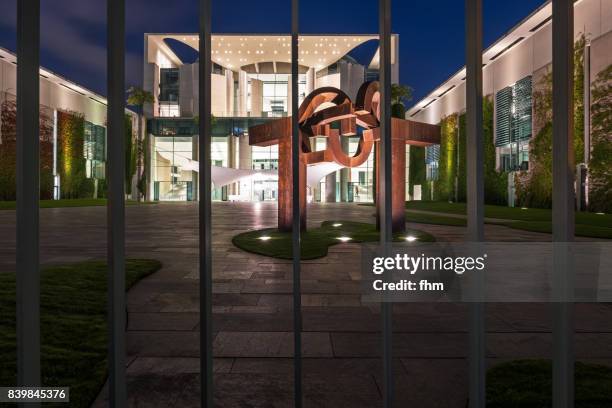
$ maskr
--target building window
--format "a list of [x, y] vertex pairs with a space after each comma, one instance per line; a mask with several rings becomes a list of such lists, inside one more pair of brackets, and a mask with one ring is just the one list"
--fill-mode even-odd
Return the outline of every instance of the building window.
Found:
[[510, 143], [498, 148], [500, 156], [500, 170], [505, 172], [521, 170], [523, 171], [528, 170], [529, 154], [529, 145], [528, 141], [521, 141], [517, 143]]
[[193, 146], [193, 142], [192, 137], [166, 137], [156, 136], [152, 138], [151, 173], [154, 196], [154, 200], [181, 201], [189, 201], [193, 199], [193, 154], [192, 150]]
[[179, 103], [179, 72], [178, 68], [160, 68], [159, 101], [162, 102], [168, 102]]
[[528, 166], [528, 142], [532, 134], [532, 77], [528, 76], [518, 81], [513, 85], [504, 88], [497, 92], [495, 98], [496, 107], [495, 112], [496, 123], [495, 132], [495, 145], [500, 156], [500, 169], [504, 171], [526, 170]]
[[[250, 113], [254, 106], [261, 106], [261, 113], [263, 117], [283, 117], [288, 115], [288, 109], [290, 101], [289, 95], [291, 74], [272, 74], [249, 74], [247, 108]], [[305, 96], [306, 90], [306, 75], [300, 74], [298, 78], [298, 105], [302, 102]], [[257, 101], [253, 100], [253, 95], [257, 95], [263, 99]], [[253, 90], [254, 86], [261, 86], [261, 90]], [[262, 82], [251, 81], [253, 79]]]
[[86, 161], [86, 178], [105, 179], [106, 142], [106, 131], [104, 127], [90, 123], [86, 121], [84, 125], [84, 148], [83, 150]]
[[438, 172], [440, 152], [440, 145], [433, 145], [425, 147], [425, 153], [426, 175], [426, 180], [431, 181], [438, 180]]

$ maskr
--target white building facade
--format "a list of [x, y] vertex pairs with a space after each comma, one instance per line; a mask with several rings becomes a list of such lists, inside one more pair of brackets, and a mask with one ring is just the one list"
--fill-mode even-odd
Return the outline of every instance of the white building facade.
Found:
[[[248, 127], [275, 118], [291, 115], [291, 60], [289, 35], [213, 34], [211, 41], [213, 66], [211, 76], [213, 127], [212, 153], [214, 200], [266, 201], [277, 199], [277, 186], [278, 146], [262, 147], [250, 146], [248, 142]], [[148, 198], [152, 200], [197, 200], [197, 169], [198, 131], [195, 118], [198, 111], [198, 37], [194, 34], [146, 34], [145, 39], [144, 89], [152, 93], [156, 101], [146, 109], [150, 162], [148, 166]], [[361, 64], [347, 54], [365, 43], [378, 40], [378, 35], [303, 35], [299, 41], [299, 102], [312, 91], [321, 87], [337, 87], [354, 99], [361, 84], [367, 79], [378, 78], [378, 51], [368, 64]], [[373, 201], [373, 164], [371, 159], [360, 168], [339, 170], [328, 175], [315, 185], [309, 187], [309, 201]], [[393, 82], [397, 82], [399, 66], [397, 47], [399, 38], [394, 34], [392, 44], [392, 62]], [[252, 170], [251, 174], [243, 177], [214, 177], [224, 172], [220, 169]], [[350, 141], [347, 137], [346, 148], [349, 153], [355, 153], [359, 138]], [[313, 141], [317, 150], [324, 148], [325, 139]]]
[[[99, 95], [42, 67], [40, 73], [41, 179], [46, 169], [53, 178], [52, 186], [45, 190], [45, 179], [41, 180], [41, 198], [62, 198], [60, 186], [62, 182], [60, 175], [61, 171], [58, 167], [58, 137], [59, 119], [64, 114], [77, 116], [83, 119], [83, 133], [77, 143], [83, 154], [85, 161], [85, 177], [91, 180], [95, 190], [88, 190], [87, 195], [92, 197], [103, 196], [103, 191], [97, 191], [98, 181], [105, 180], [106, 147], [107, 143], [106, 124], [106, 99]], [[15, 111], [17, 96], [16, 85], [17, 65], [18, 61], [16, 55], [5, 49], [0, 48], [0, 106], [2, 113], [0, 120], [0, 151], [2, 155], [0, 166], [2, 174], [1, 199], [13, 199], [15, 170], [13, 161], [16, 137]], [[132, 129], [136, 128], [137, 115], [126, 109], [126, 114], [130, 115], [133, 124]]]
[[[533, 97], [541, 85], [544, 76], [550, 72], [552, 61], [552, 5], [549, 1], [521, 22], [486, 50], [483, 54], [483, 95], [494, 102], [494, 141], [496, 149], [496, 165], [499, 170], [511, 172], [529, 169], [529, 141], [542, 126], [536, 119]], [[577, 42], [584, 36], [586, 42], [584, 62], [586, 122], [584, 138], [587, 146], [590, 137], [588, 122], [591, 85], [599, 73], [612, 63], [612, 0], [577, 0], [574, 6], [574, 35]], [[407, 111], [406, 118], [428, 123], [435, 124], [450, 115], [464, 113], [466, 107], [465, 68], [462, 68]], [[585, 157], [576, 157], [576, 163], [588, 163], [588, 150]]]

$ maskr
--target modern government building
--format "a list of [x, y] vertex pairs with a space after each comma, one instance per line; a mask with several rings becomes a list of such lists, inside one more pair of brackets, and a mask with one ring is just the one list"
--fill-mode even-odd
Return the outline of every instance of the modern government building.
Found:
[[[537, 115], [534, 95], [542, 91], [545, 76], [551, 72], [552, 60], [552, 5], [550, 0], [531, 14], [483, 52], [483, 95], [493, 102], [493, 141], [496, 153], [496, 168], [509, 174], [508, 193], [509, 205], [514, 200], [513, 175], [515, 171], [529, 171], [533, 164], [530, 160], [530, 141], [543, 126], [542, 119]], [[576, 43], [584, 39], [584, 52], [580, 59], [582, 63], [582, 75], [575, 74], [575, 78], [584, 77], [584, 83], [578, 86], [584, 90], [584, 131], [583, 138], [586, 155], [574, 158], [576, 163], [588, 165], [589, 160], [591, 132], [590, 121], [591, 89], [599, 74], [612, 64], [612, 0], [577, 0], [574, 6], [574, 34]], [[462, 68], [407, 111], [407, 118], [426, 123], [437, 124], [449, 116], [464, 113], [466, 108], [465, 68]], [[436, 178], [436, 169], [439, 165], [439, 146], [427, 149], [427, 173], [429, 178]]]
[[[290, 36], [285, 34], [212, 34], [212, 158], [213, 199], [233, 201], [275, 201], [278, 196], [278, 146], [253, 146], [249, 144], [248, 127], [291, 115]], [[145, 34], [143, 89], [154, 95], [154, 103], [145, 105], [146, 129], [146, 199], [162, 201], [197, 201], [198, 153], [198, 38], [196, 34]], [[483, 95], [493, 101], [493, 133], [497, 170], [512, 173], [531, 169], [529, 141], [541, 126], [534, 112], [534, 96], [542, 79], [550, 70], [552, 60], [551, 3], [547, 2], [487, 49], [483, 55]], [[100, 197], [100, 182], [105, 179], [106, 143], [106, 102], [104, 98], [41, 67], [41, 189], [43, 198]], [[378, 35], [301, 35], [299, 48], [299, 102], [315, 89], [329, 86], [339, 88], [354, 100], [360, 86], [366, 81], [378, 79]], [[577, 0], [575, 4], [575, 37], [586, 39], [584, 55], [585, 106], [589, 107], [591, 85], [599, 73], [612, 64], [612, 0]], [[0, 103], [2, 110], [0, 133], [0, 199], [14, 199], [16, 57], [10, 52], [0, 48]], [[373, 153], [360, 167], [335, 169], [329, 174], [318, 174], [318, 180], [307, 180], [307, 198], [308, 202], [371, 202], [375, 198]], [[463, 67], [407, 111], [405, 119], [437, 125], [446, 117], [465, 112], [465, 71]], [[439, 164], [439, 146], [428, 147], [425, 157], [428, 180], [435, 181]], [[392, 35], [392, 83], [399, 83], [399, 35]], [[351, 155], [358, 150], [359, 136], [343, 138], [343, 149]], [[359, 62], [351, 56], [354, 50], [370, 46], [369, 60]], [[588, 147], [590, 136], [588, 107], [585, 114], [584, 143]], [[324, 150], [326, 141], [323, 137], [312, 139], [313, 150]], [[406, 146], [406, 180], [410, 179], [410, 146]], [[406, 190], [406, 199], [420, 199], [417, 193], [416, 188]], [[132, 129], [136, 129], [137, 115], [127, 110]], [[513, 183], [509, 176], [508, 201], [513, 202]], [[78, 179], [72, 176], [76, 162], [82, 170]], [[576, 163], [588, 163], [588, 155], [576, 158]]]
[[[100, 197], [104, 195], [106, 172], [106, 99], [99, 95], [41, 66], [39, 71], [40, 81], [40, 151], [41, 199]], [[15, 200], [16, 162], [16, 91], [17, 59], [14, 53], [0, 47], [0, 200]], [[126, 109], [126, 120], [129, 120], [131, 128], [136, 129], [137, 114]]]
[[[265, 201], [277, 199], [278, 146], [249, 146], [248, 127], [291, 114], [291, 86], [290, 35], [212, 34], [213, 69], [211, 76], [213, 128], [212, 157], [213, 200]], [[151, 162], [147, 196], [153, 200], [194, 200], [197, 196], [197, 124], [194, 118], [198, 110], [198, 63], [197, 58], [198, 38], [196, 34], [146, 34], [145, 42], [144, 89], [155, 95], [155, 103], [147, 108], [150, 157]], [[369, 42], [378, 42], [378, 35], [302, 35], [299, 42], [299, 103], [315, 89], [329, 86], [341, 89], [353, 100], [364, 80], [378, 78], [378, 53], [375, 46], [368, 64], [359, 64], [349, 53]], [[337, 170], [319, 180], [308, 182], [308, 201], [351, 201], [360, 202], [373, 200], [373, 164], [371, 159], [358, 168]], [[398, 82], [398, 38], [395, 34], [392, 38], [392, 73], [394, 83]], [[345, 149], [352, 153], [356, 152], [359, 137], [347, 138]], [[314, 150], [324, 149], [325, 137], [314, 139]]]

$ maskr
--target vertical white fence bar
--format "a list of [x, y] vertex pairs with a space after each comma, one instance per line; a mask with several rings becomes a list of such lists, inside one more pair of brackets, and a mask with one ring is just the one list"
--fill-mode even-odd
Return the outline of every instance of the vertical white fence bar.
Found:
[[[16, 174], [17, 178], [16, 231], [16, 266], [17, 296], [16, 303], [18, 386], [39, 386], [41, 381], [40, 358], [40, 283], [39, 260], [39, 86], [40, 14], [40, 0], [17, 0], [17, 153]], [[19, 404], [29, 407], [40, 404]]]
[[211, 37], [211, 26], [212, 0], [200, 0], [199, 5], [199, 134], [199, 189], [200, 193], [199, 210], [199, 252], [200, 336], [201, 407], [213, 408], [213, 372], [212, 315], [212, 253], [211, 178]]
[[574, 0], [553, 0], [552, 37], [553, 69], [553, 190], [552, 211], [553, 241], [555, 242], [553, 291], [555, 295], [553, 326], [553, 407], [558, 408], [574, 407], [574, 361], [573, 338], [573, 304], [568, 297], [572, 297], [572, 260], [569, 247], [565, 244], [574, 240], [574, 168], [573, 131], [573, 88]]
[[109, 372], [109, 406], [115, 408], [125, 407], [127, 403], [126, 370], [126, 345], [125, 326], [126, 322], [125, 267], [125, 145], [124, 117], [125, 113], [125, 0], [107, 0], [107, 87], [108, 101], [107, 110], [108, 142], [108, 165], [107, 169], [109, 178], [107, 212], [107, 257], [109, 271], [108, 276]]
[[301, 334], [302, 328], [301, 293], [301, 232], [300, 195], [305, 193], [300, 191], [300, 145], [298, 104], [299, 94], [298, 82], [299, 68], [298, 61], [299, 53], [299, 0], [292, 0], [291, 7], [291, 97], [292, 108], [291, 133], [292, 140], [291, 147], [292, 181], [293, 188], [292, 195], [292, 256], [293, 278], [293, 323], [294, 345], [294, 407], [302, 408], [302, 338]]
[[[386, 255], [390, 253], [392, 238], [392, 149], [391, 128], [391, 0], [379, 0], [379, 51], [380, 109], [380, 130], [379, 197], [381, 201], [380, 206], [380, 243], [382, 251]], [[393, 343], [392, 304], [386, 301], [381, 304], [383, 368], [383, 407], [388, 408], [393, 407], [394, 393], [393, 358], [392, 347]]]
[[[472, 242], [480, 242], [484, 240], [484, 173], [482, 83], [482, 0], [466, 0], [465, 14], [466, 24], [466, 136], [467, 206], [467, 241]], [[485, 330], [485, 305], [481, 302], [471, 303], [469, 309], [469, 399], [471, 408], [484, 408], [486, 403]], [[478, 276], [474, 289], [476, 295], [481, 295], [484, 288], [482, 276]]]

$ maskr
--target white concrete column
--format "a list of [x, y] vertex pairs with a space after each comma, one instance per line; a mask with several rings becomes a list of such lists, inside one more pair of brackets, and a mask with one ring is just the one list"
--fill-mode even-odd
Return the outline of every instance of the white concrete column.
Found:
[[238, 75], [238, 108], [239, 112], [238, 116], [247, 116], [248, 96], [248, 77], [246, 71], [239, 70]]
[[252, 169], [252, 151], [251, 153], [252, 148], [249, 144], [249, 139], [248, 135], [239, 135], [238, 159], [238, 169]]
[[290, 116], [292, 113], [292, 99], [293, 101], [292, 86], [291, 82], [290, 80], [287, 84], [287, 114]]
[[306, 95], [310, 94], [315, 88], [315, 70], [312, 66], [311, 68], [309, 68], [306, 74]]
[[234, 78], [233, 76], [234, 72], [228, 69], [225, 71], [226, 85], [226, 102], [225, 111], [226, 115], [233, 116], [234, 108]]

